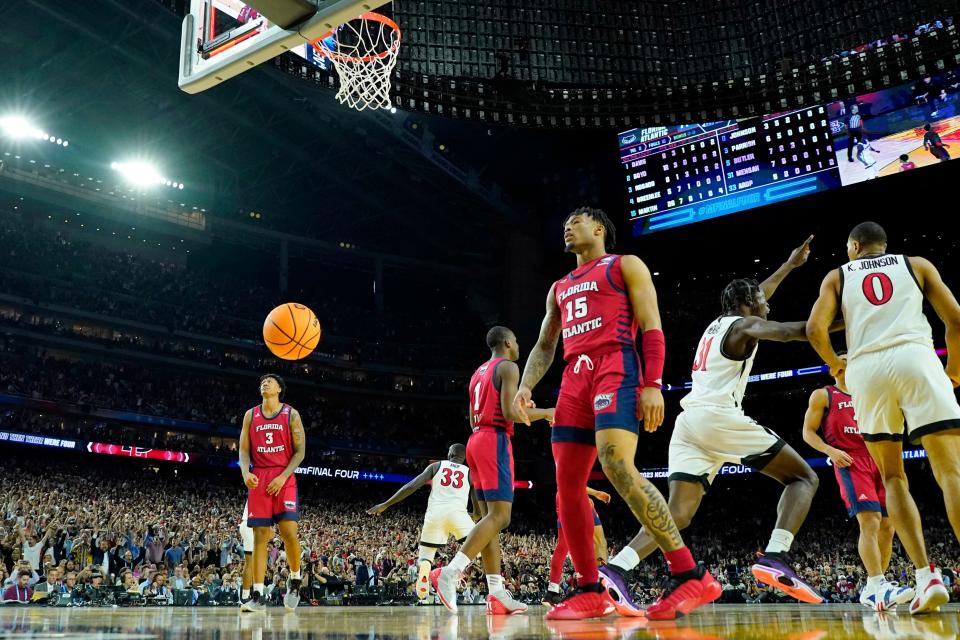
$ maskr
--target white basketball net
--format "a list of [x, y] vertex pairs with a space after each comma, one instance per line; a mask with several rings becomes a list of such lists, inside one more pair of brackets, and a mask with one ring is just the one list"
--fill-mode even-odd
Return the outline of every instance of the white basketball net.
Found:
[[358, 18], [341, 26], [337, 31], [332, 49], [329, 41], [317, 40], [313, 44], [316, 49], [332, 61], [340, 79], [340, 87], [336, 95], [338, 102], [359, 111], [366, 109], [388, 109], [393, 106], [390, 100], [391, 74], [397, 60], [401, 37], [400, 28], [391, 20], [377, 13], [365, 13]]

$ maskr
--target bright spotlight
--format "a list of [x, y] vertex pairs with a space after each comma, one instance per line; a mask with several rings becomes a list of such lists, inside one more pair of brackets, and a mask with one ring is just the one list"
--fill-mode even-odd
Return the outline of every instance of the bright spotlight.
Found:
[[394, 114], [397, 112], [397, 108], [395, 107], [391, 107], [390, 109], [390, 113], [393, 114]]
[[69, 144], [68, 140], [64, 140], [63, 143], [63, 147], [67, 147]]
[[147, 186], [155, 184], [162, 184], [164, 180], [156, 168], [148, 163], [136, 161], [127, 163], [115, 162], [111, 163], [111, 167], [123, 175], [126, 180], [134, 185], [143, 186]]
[[29, 137], [38, 138], [45, 138], [46, 134], [42, 132], [30, 123], [27, 119], [20, 116], [7, 116], [0, 119], [0, 129], [9, 137], [16, 139]]
[[182, 190], [184, 189], [184, 185], [183, 183], [179, 183], [178, 187], [181, 191]]

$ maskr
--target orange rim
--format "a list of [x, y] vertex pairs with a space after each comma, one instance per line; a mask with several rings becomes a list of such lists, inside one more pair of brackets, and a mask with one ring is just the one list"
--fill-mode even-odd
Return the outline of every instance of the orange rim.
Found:
[[399, 46], [401, 38], [401, 29], [397, 23], [384, 15], [373, 12], [367, 12], [357, 17], [356, 19], [368, 20], [385, 24], [396, 32], [396, 37], [391, 47], [386, 51], [376, 54], [370, 54], [362, 57], [352, 56], [347, 56], [337, 53], [329, 51], [319, 43], [326, 38], [333, 34], [333, 30], [329, 31], [312, 41], [311, 44], [315, 50], [325, 57], [335, 61], [361, 63], [368, 63], [374, 60], [384, 58], [395, 53]]

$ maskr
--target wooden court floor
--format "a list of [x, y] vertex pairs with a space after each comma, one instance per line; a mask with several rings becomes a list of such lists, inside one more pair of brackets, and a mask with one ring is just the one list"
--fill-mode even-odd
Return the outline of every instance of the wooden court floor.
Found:
[[916, 639], [934, 640], [960, 637], [960, 605], [947, 605], [941, 613], [914, 618], [907, 614], [877, 614], [853, 605], [817, 605], [713, 605], [675, 622], [651, 622], [638, 618], [612, 618], [579, 622], [548, 622], [543, 619], [544, 608], [534, 607], [528, 614], [510, 617], [488, 617], [481, 606], [463, 606], [458, 614], [450, 614], [440, 606], [420, 607], [328, 607], [302, 608], [292, 614], [278, 608], [259, 614], [240, 614], [235, 608], [102, 608], [96, 609], [0, 608], [0, 637], [24, 639], [55, 638], [124, 638], [281, 640], [332, 639], [412, 639], [423, 640], [556, 638], [577, 640], [643, 638], [704, 640], [723, 638], [813, 640], [833, 638]]

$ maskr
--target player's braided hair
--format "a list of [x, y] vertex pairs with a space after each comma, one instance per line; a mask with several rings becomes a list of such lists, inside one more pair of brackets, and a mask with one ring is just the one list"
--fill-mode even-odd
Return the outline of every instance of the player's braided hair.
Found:
[[754, 279], [735, 279], [728, 284], [723, 290], [721, 299], [722, 309], [725, 314], [738, 314], [741, 306], [746, 306], [752, 309], [756, 305], [757, 297], [761, 290], [758, 282]]
[[616, 230], [615, 226], [609, 217], [603, 210], [589, 207], [579, 207], [570, 213], [564, 220], [564, 225], [571, 218], [578, 215], [583, 215], [599, 223], [603, 226], [605, 232], [604, 239], [605, 249], [608, 253], [615, 248], [616, 242]]

